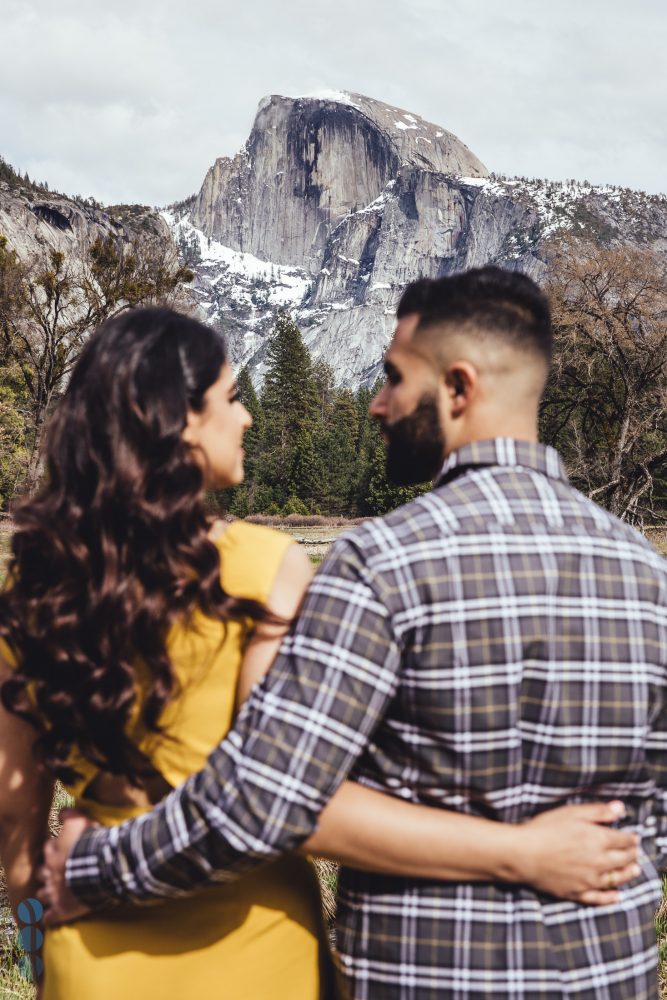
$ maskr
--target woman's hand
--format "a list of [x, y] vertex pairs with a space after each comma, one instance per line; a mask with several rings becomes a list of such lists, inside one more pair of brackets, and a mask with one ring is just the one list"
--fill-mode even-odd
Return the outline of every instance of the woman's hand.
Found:
[[58, 836], [47, 841], [44, 846], [44, 863], [37, 872], [40, 885], [37, 896], [44, 908], [43, 925], [49, 927], [71, 921], [86, 915], [90, 911], [68, 889], [65, 879], [65, 864], [72, 848], [83, 832], [94, 824], [89, 818], [73, 809], [63, 809], [60, 815], [62, 825]]
[[639, 836], [634, 832], [612, 829], [605, 825], [616, 821], [624, 815], [624, 805], [618, 802], [566, 806], [548, 811], [517, 827], [516, 856], [515, 862], [519, 879], [549, 894], [581, 903], [599, 905], [616, 903], [621, 898], [617, 888], [639, 875]]

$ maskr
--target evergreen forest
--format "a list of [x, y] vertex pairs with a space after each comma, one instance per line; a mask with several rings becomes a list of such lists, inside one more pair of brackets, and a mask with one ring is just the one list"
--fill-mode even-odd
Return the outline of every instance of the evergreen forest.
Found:
[[356, 393], [336, 385], [333, 369], [323, 361], [312, 361], [295, 322], [287, 313], [279, 313], [267, 354], [267, 368], [261, 392], [256, 393], [247, 368], [241, 369], [236, 380], [240, 397], [254, 420], [244, 439], [246, 477], [244, 483], [214, 498], [222, 509], [241, 518], [253, 514], [284, 515], [294, 514], [354, 517], [382, 514], [422, 493], [430, 484], [409, 488], [392, 486], [385, 477], [385, 448], [377, 424], [368, 415], [369, 404], [379, 385], [370, 390], [363, 387]]

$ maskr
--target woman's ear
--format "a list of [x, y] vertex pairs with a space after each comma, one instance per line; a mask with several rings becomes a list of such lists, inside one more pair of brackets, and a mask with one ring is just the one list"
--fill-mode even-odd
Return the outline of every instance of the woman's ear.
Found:
[[198, 445], [199, 441], [198, 435], [198, 431], [200, 420], [200, 414], [188, 409], [187, 414], [186, 424], [181, 434], [181, 437], [183, 441], [193, 447]]

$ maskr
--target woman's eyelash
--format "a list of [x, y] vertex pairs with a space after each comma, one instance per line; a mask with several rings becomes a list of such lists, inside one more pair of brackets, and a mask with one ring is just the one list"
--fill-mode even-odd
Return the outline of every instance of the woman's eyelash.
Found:
[[232, 402], [240, 401], [240, 395], [238, 391], [231, 395], [230, 398], [230, 402], [234, 403]]

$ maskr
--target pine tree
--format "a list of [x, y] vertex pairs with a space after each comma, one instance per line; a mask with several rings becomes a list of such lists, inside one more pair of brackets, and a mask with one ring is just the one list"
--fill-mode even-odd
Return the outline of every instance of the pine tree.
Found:
[[310, 513], [322, 513], [321, 497], [325, 489], [326, 475], [321, 459], [321, 455], [315, 445], [313, 435], [310, 430], [302, 428], [295, 437], [292, 450], [292, 456], [288, 487], [290, 497], [296, 497], [304, 503]]
[[332, 367], [322, 359], [313, 362], [313, 376], [318, 402], [320, 424], [325, 425], [331, 409], [336, 390], [335, 375]]
[[244, 436], [245, 467], [245, 482], [249, 499], [250, 512], [254, 511], [255, 496], [259, 483], [259, 477], [258, 464], [265, 422], [263, 410], [254, 388], [248, 368], [244, 366], [240, 371], [237, 377], [237, 386], [241, 401], [249, 412], [252, 418], [253, 423]]
[[263, 483], [271, 487], [274, 501], [282, 505], [292, 493], [303, 500], [305, 494], [313, 494], [306, 462], [300, 452], [309, 450], [318, 423], [318, 400], [310, 357], [297, 326], [287, 314], [281, 313], [278, 318], [275, 331], [267, 352], [267, 368], [261, 402], [265, 417], [262, 445], [261, 476]]
[[245, 455], [244, 462], [244, 483], [226, 491], [222, 503], [224, 509], [238, 517], [244, 517], [259, 510], [257, 503], [260, 480], [261, 449], [264, 426], [264, 413], [254, 388], [248, 368], [244, 366], [237, 375], [236, 383], [240, 399], [252, 417], [253, 424], [245, 433], [243, 443]]
[[349, 389], [338, 389], [332, 397], [321, 437], [321, 453], [323, 461], [324, 478], [321, 509], [327, 514], [352, 514], [357, 468], [358, 416], [355, 398]]
[[354, 514], [364, 513], [370, 478], [370, 458], [374, 440], [373, 429], [374, 423], [369, 413], [369, 407], [375, 392], [364, 386], [359, 389], [355, 397], [358, 429], [355, 465], [351, 507]]

